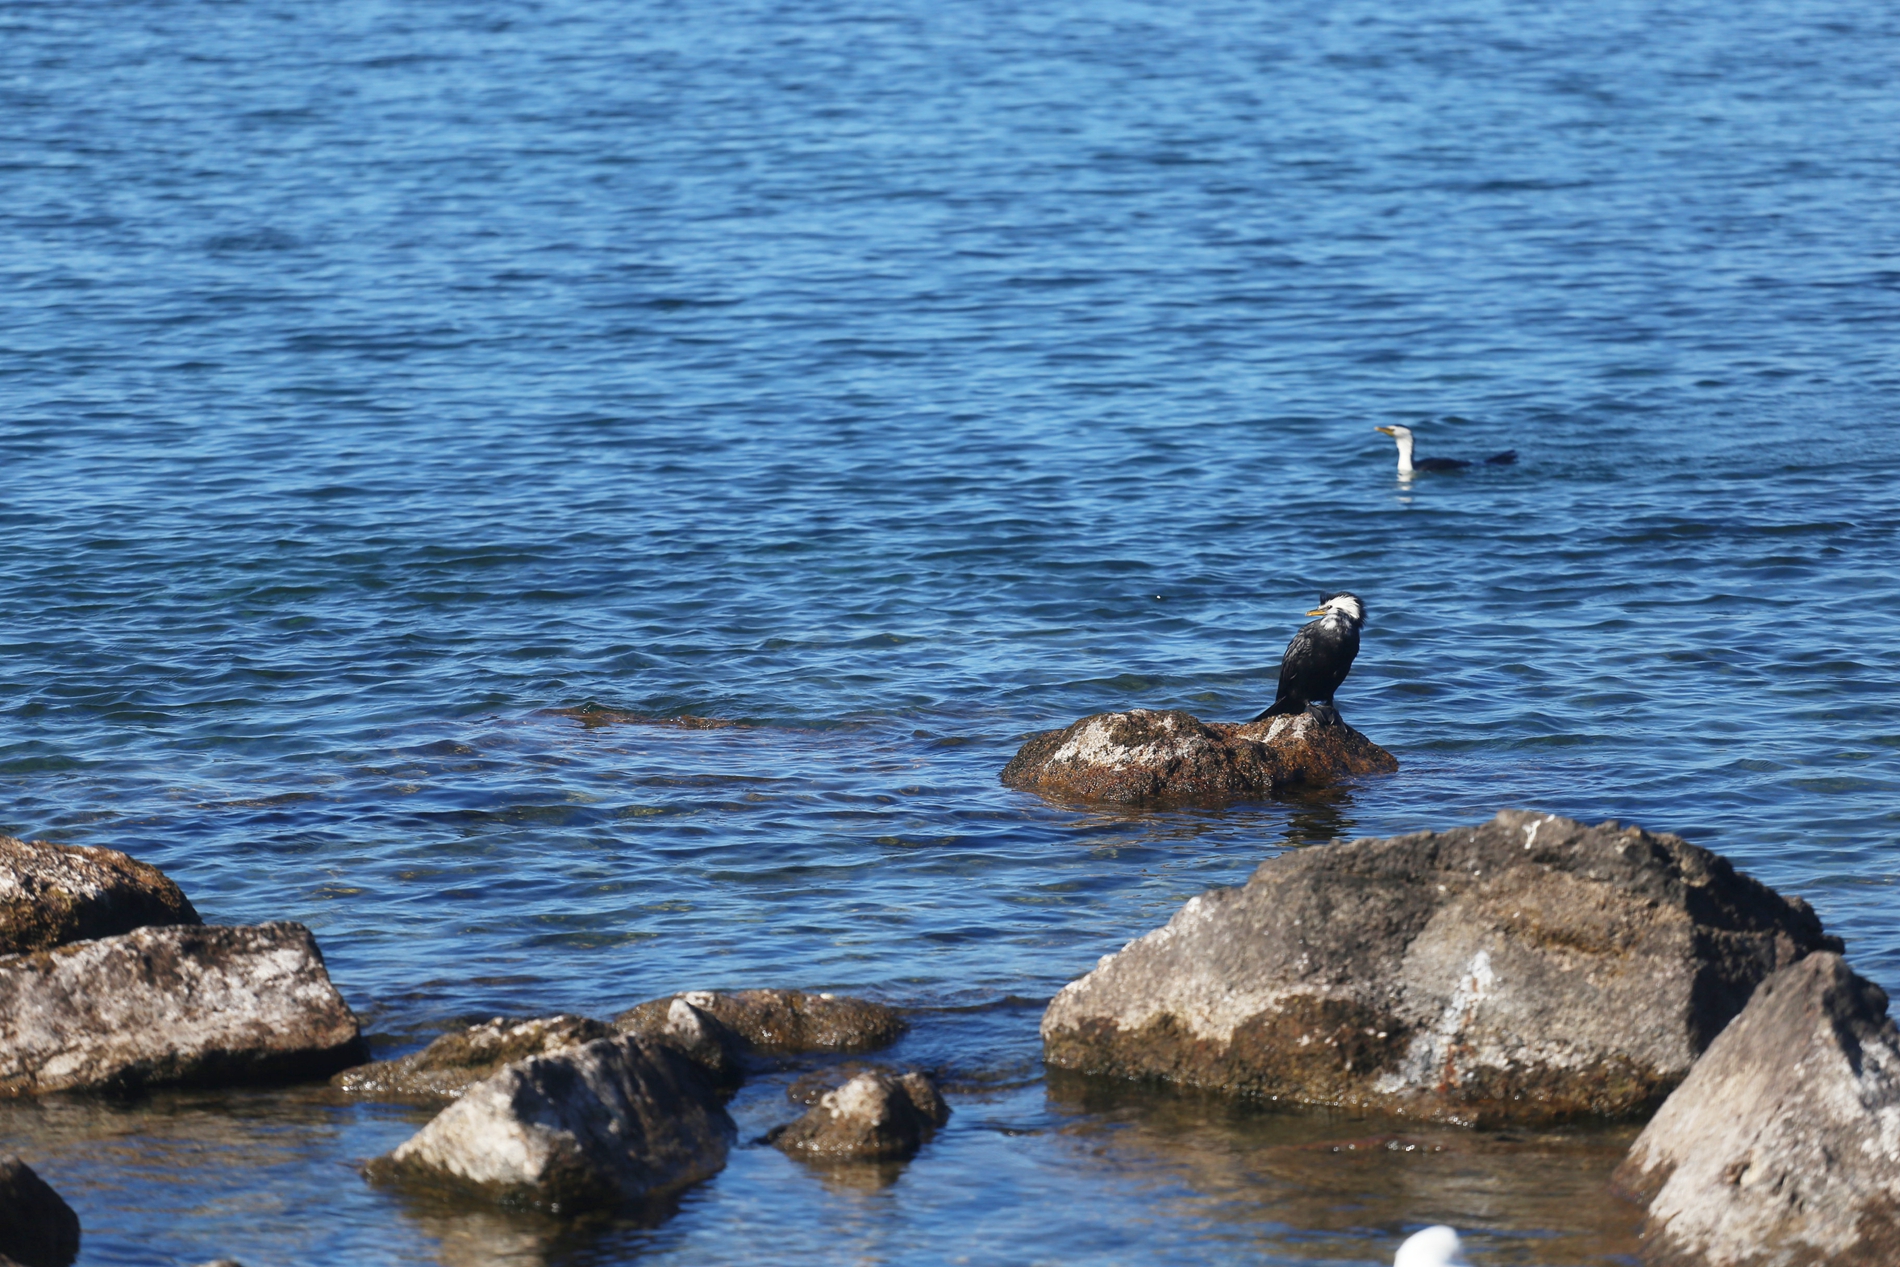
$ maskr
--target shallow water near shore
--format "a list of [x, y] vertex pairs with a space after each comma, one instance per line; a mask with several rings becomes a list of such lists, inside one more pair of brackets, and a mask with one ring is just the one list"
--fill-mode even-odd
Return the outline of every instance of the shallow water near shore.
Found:
[[[664, 1219], [564, 1225], [408, 1203], [355, 1173], [422, 1118], [309, 1087], [0, 1106], [0, 1151], [20, 1151], [81, 1213], [86, 1264], [817, 1262], [1387, 1263], [1407, 1228], [1456, 1222], [1485, 1264], [1627, 1264], [1637, 1215], [1605, 1190], [1628, 1127], [1498, 1136], [1047, 1080], [1035, 1025], [1053, 991], [1211, 885], [1237, 883], [1278, 850], [1474, 821], [1510, 805], [1679, 832], [1815, 907], [1863, 974], [1900, 989], [1900, 684], [1896, 320], [1900, 313], [1900, 16], [1860, 0], [1758, 6], [1222, 5], [582, 6], [574, 2], [90, 7], [50, 0], [0, 12], [0, 601], [0, 831], [122, 849], [168, 870], [212, 922], [305, 921], [384, 1056], [475, 1018], [616, 1010], [677, 989], [786, 985], [869, 995], [912, 1010], [896, 1054], [947, 1078], [955, 1117], [916, 1161], [886, 1173], [818, 1172], [751, 1144]], [[1372, 617], [1341, 711], [1404, 763], [1399, 774], [1293, 803], [1145, 813], [1058, 807], [1000, 787], [995, 775], [1027, 733], [1130, 704], [1240, 719], [1270, 700], [1279, 651], [1322, 591], [1361, 593]], [[1424, 455], [1520, 454], [1517, 465], [1397, 481], [1389, 422], [1415, 426]], [[735, 1103], [745, 1141], [791, 1115], [783, 1072]]]

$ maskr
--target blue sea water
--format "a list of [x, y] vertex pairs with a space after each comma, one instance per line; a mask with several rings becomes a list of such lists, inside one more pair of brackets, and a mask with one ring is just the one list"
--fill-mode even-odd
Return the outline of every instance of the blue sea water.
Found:
[[[427, 1116], [304, 1088], [0, 1109], [0, 1150], [22, 1151], [82, 1215], [85, 1264], [524, 1263], [1386, 1263], [1406, 1228], [1454, 1221], [1488, 1264], [1629, 1263], [1637, 1215], [1604, 1188], [1628, 1130], [1503, 1136], [1411, 1129], [1072, 1085], [1043, 1077], [1034, 1030], [1043, 1001], [1105, 953], [1286, 847], [1470, 822], [1514, 805], [1679, 832], [1814, 905], [1866, 975], [1900, 988], [1899, 647], [1900, 11], [1871, 0], [1427, 1], [925, 3], [233, 2], [10, 0], [0, 22], [0, 831], [119, 848], [167, 869], [213, 922], [305, 921], [384, 1054], [484, 1016], [611, 1011], [672, 990], [777, 984], [866, 994], [914, 1010], [900, 1058], [943, 1075], [957, 1116], [917, 1161], [874, 1180], [816, 1173], [754, 1145], [661, 1224], [570, 1227], [404, 1203], [354, 1173]], [[1326, 799], [1215, 810], [1086, 812], [1003, 789], [995, 774], [1026, 733], [1128, 704], [1248, 717], [1270, 698], [1280, 648], [1324, 589], [1365, 595], [1372, 620], [1340, 708], [1404, 767]], [[1412, 424], [1427, 455], [1519, 450], [1518, 465], [1399, 483], [1382, 423]], [[770, 1078], [734, 1106], [748, 1140], [792, 1112]], [[579, 707], [743, 725], [582, 724]]]

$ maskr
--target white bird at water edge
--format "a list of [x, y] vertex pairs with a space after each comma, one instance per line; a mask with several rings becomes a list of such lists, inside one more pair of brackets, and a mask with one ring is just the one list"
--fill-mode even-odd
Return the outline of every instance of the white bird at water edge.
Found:
[[1456, 1230], [1448, 1226], [1436, 1225], [1415, 1233], [1400, 1245], [1393, 1267], [1472, 1267], [1465, 1256], [1461, 1240]]

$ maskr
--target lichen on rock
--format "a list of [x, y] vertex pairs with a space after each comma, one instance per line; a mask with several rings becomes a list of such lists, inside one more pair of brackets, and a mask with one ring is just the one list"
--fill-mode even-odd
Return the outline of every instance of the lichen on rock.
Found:
[[72, 942], [119, 935], [147, 925], [201, 925], [201, 918], [177, 885], [157, 868], [103, 847], [63, 845], [41, 840], [27, 841], [0, 835], [0, 956], [49, 949]]
[[1131, 943], [1055, 996], [1041, 1023], [1046, 1062], [1053, 1067], [1109, 1077], [1162, 1080], [1266, 1099], [1385, 1110], [1467, 1123], [1643, 1115], [1662, 1101], [1764, 977], [1813, 950], [1840, 949], [1807, 907], [1735, 872], [1723, 858], [1673, 836], [1607, 823], [1592, 828], [1553, 815], [1508, 811], [1479, 826], [1291, 850], [1262, 864], [1245, 885], [1191, 898], [1166, 926]]
[[884, 1161], [909, 1158], [947, 1122], [951, 1111], [929, 1076], [915, 1070], [901, 1074], [867, 1069], [820, 1096], [804, 1116], [769, 1138], [786, 1153], [810, 1159]]
[[892, 1008], [869, 1000], [786, 989], [754, 989], [729, 992], [691, 991], [642, 1003], [615, 1017], [614, 1026], [619, 1032], [658, 1035], [670, 1029], [680, 1033], [682, 1023], [673, 1004], [680, 1000], [732, 1033], [748, 1050], [764, 1054], [792, 1054], [804, 1052], [861, 1052], [889, 1045], [905, 1030], [905, 1020]]
[[291, 922], [241, 927], [182, 925], [140, 928], [125, 934], [0, 959], [0, 1097], [83, 1089], [126, 1091], [161, 1085], [206, 1085], [322, 1078], [367, 1058], [356, 1019], [334, 987], [309, 929]]
[[330, 1080], [339, 1088], [369, 1097], [401, 1099], [438, 1099], [458, 1097], [468, 1086], [492, 1076], [504, 1066], [532, 1055], [549, 1054], [609, 1036], [613, 1031], [602, 1022], [566, 1014], [520, 1021], [495, 1019], [438, 1037], [423, 1050], [392, 1061], [379, 1061], [347, 1069]]

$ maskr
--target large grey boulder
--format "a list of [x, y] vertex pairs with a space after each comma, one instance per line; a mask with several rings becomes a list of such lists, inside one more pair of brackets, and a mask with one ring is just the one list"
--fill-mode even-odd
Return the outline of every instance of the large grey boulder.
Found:
[[612, 1205], [658, 1195], [713, 1175], [724, 1166], [735, 1128], [699, 1067], [669, 1046], [629, 1034], [515, 1062], [494, 1076], [471, 1087], [412, 1138], [367, 1168], [371, 1179], [382, 1182], [445, 1184], [493, 1201], [565, 1211]]
[[838, 1088], [824, 1093], [802, 1118], [770, 1137], [774, 1144], [791, 1155], [817, 1160], [899, 1160], [909, 1158], [946, 1123], [951, 1113], [930, 1077], [917, 1071], [898, 1075], [882, 1071], [867, 1071], [855, 1075]]
[[1886, 994], [1854, 973], [1836, 953], [1812, 955], [1764, 981], [1741, 1014], [1721, 1033], [1638, 1138], [1617, 1174], [1618, 1185], [1649, 1204], [1643, 1237], [1645, 1262], [1720, 1267], [1886, 1267], [1900, 1262], [1900, 1034], [1888, 1015]]
[[55, 1191], [17, 1156], [0, 1156], [0, 1263], [11, 1261], [23, 1267], [66, 1267], [76, 1258], [80, 1244], [80, 1225], [77, 1215]]
[[745, 1050], [768, 1054], [866, 1051], [889, 1045], [906, 1029], [906, 1023], [892, 1007], [855, 997], [781, 989], [754, 989], [729, 992], [691, 991], [640, 1004], [614, 1018], [617, 1031], [658, 1037], [668, 1034], [683, 1035], [688, 1024], [675, 1003], [685, 1003], [705, 1022], [707, 1018], [737, 1038]]
[[1047, 1064], [1088, 1074], [1169, 1081], [1271, 1099], [1384, 1110], [1463, 1122], [1552, 1120], [1581, 1115], [1636, 1116], [1659, 1104], [1767, 975], [1813, 951], [1841, 949], [1803, 902], [1780, 897], [1712, 853], [1674, 837], [1606, 823], [1593, 828], [1553, 815], [1508, 811], [1479, 826], [1293, 850], [1263, 863], [1242, 887], [1213, 890], [1189, 901], [1167, 926], [1133, 942], [1056, 995], [1041, 1027]]
[[236, 1082], [321, 1078], [367, 1057], [356, 1019], [331, 983], [313, 935], [299, 923], [274, 923], [251, 927], [165, 926], [0, 959], [0, 1097], [79, 1089], [128, 1090], [164, 1084], [223, 1085]]
[[1002, 783], [1059, 800], [1138, 804], [1264, 799], [1291, 791], [1328, 786], [1353, 777], [1397, 770], [1398, 760], [1345, 723], [1305, 713], [1246, 724], [1204, 723], [1184, 711], [1138, 709], [1085, 717], [1066, 728], [1031, 736], [1001, 772]]
[[182, 891], [158, 869], [110, 849], [30, 841], [0, 835], [0, 956], [37, 951], [76, 941], [117, 935], [148, 925], [201, 924], [200, 917]]
[[549, 1054], [609, 1036], [613, 1031], [603, 1023], [579, 1016], [559, 1015], [514, 1022], [499, 1018], [440, 1036], [425, 1049], [393, 1061], [378, 1061], [350, 1068], [332, 1077], [333, 1084], [347, 1091], [374, 1098], [434, 1100], [457, 1098], [468, 1086], [491, 1077], [509, 1063], [534, 1055]]

